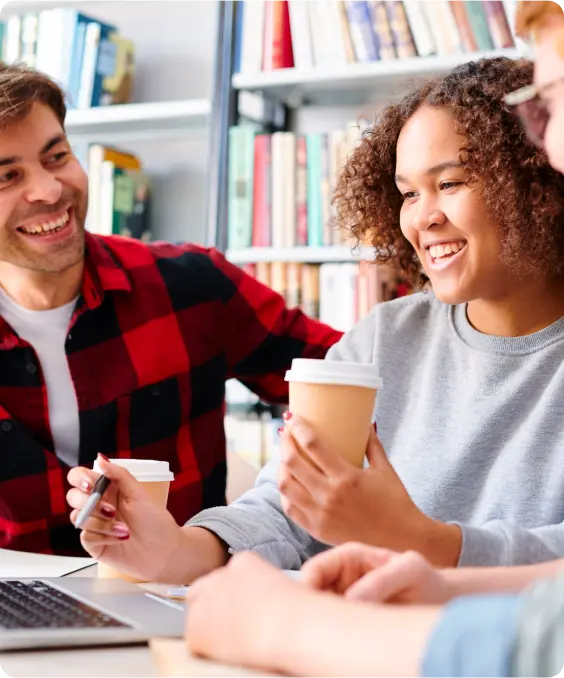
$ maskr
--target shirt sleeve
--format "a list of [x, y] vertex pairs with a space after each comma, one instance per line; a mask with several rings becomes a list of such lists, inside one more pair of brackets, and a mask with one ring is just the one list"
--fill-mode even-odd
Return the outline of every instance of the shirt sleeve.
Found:
[[220, 287], [222, 291], [224, 343], [228, 369], [228, 378], [236, 378], [267, 402], [287, 402], [288, 386], [284, 379], [285, 373], [294, 358], [308, 358], [323, 359], [330, 347], [340, 340], [342, 333], [308, 317], [300, 309], [288, 309], [282, 296], [278, 294], [226, 260], [218, 251], [212, 249], [207, 251], [221, 278]]
[[523, 593], [523, 603], [518, 626], [516, 647], [513, 657], [511, 675], [520, 677], [537, 676], [548, 677], [560, 674], [564, 668], [564, 574], [556, 578], [543, 580], [534, 584]]
[[462, 546], [458, 566], [507, 566], [532, 564], [564, 557], [564, 524], [560, 523], [527, 529], [507, 521], [499, 520], [491, 520], [480, 526], [456, 523], [462, 531]]
[[510, 676], [512, 656], [516, 640], [521, 604], [521, 596], [504, 594], [503, 595], [467, 596], [456, 599], [447, 605], [428, 642], [421, 669], [421, 675], [425, 677], [488, 677], [493, 678]]

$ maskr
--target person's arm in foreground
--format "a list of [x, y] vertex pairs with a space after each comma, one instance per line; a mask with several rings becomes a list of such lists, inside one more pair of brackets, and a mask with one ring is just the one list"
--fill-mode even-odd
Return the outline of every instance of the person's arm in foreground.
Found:
[[412, 551], [400, 553], [390, 550], [357, 543], [349, 543], [313, 557], [302, 567], [302, 581], [306, 586], [314, 589], [342, 594], [348, 599], [375, 602], [430, 604], [442, 604], [456, 597], [474, 593], [519, 592], [534, 581], [564, 571], [564, 559], [526, 566], [479, 568], [435, 568], [419, 553]]
[[195, 582], [188, 591], [187, 642], [192, 652], [221, 662], [250, 666], [264, 670], [304, 676], [414, 676], [418, 674], [427, 642], [441, 612], [440, 608], [430, 607], [405, 608], [388, 606], [373, 606], [345, 601], [339, 597], [306, 589], [253, 554], [242, 553], [234, 556], [227, 566]]

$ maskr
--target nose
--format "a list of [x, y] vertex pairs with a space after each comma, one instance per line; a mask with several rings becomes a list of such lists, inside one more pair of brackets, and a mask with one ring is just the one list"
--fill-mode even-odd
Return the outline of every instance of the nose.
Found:
[[446, 215], [439, 209], [423, 204], [421, 204], [418, 212], [412, 222], [412, 227], [419, 231], [424, 231], [435, 226], [440, 226], [446, 224]]
[[40, 169], [28, 174], [25, 198], [30, 203], [36, 203], [55, 204], [60, 200], [63, 187], [61, 181], [50, 172], [41, 167]]

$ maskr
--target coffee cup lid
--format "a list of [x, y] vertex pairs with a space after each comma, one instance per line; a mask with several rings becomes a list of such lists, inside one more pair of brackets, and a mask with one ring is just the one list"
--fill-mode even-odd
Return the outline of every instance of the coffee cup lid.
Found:
[[384, 382], [378, 375], [378, 369], [376, 365], [372, 364], [314, 359], [294, 359], [290, 370], [286, 371], [285, 380], [291, 382], [359, 386], [378, 390], [382, 388]]
[[[155, 460], [121, 459], [112, 459], [111, 463], [127, 469], [139, 482], [151, 482], [170, 481], [174, 480], [174, 475], [170, 470], [168, 462]], [[98, 473], [102, 473], [97, 461], [93, 465], [93, 470]]]

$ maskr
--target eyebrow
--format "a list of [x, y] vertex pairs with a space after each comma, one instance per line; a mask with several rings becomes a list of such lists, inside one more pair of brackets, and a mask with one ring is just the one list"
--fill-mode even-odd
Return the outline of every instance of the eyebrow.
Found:
[[[41, 150], [40, 155], [43, 155], [48, 152], [54, 147], [61, 143], [66, 141], [68, 139], [64, 133], [60, 133], [48, 141]], [[12, 156], [10, 157], [0, 158], [0, 166], [5, 166], [14, 164], [21, 161], [23, 159], [19, 156]]]
[[[465, 165], [459, 161], [445, 161], [447, 162], [440, 163], [424, 171], [426, 175], [431, 176], [439, 174], [445, 170], [450, 169], [457, 169], [462, 167]], [[406, 178], [401, 175], [397, 174], [395, 176], [395, 181], [403, 183], [409, 183]]]

